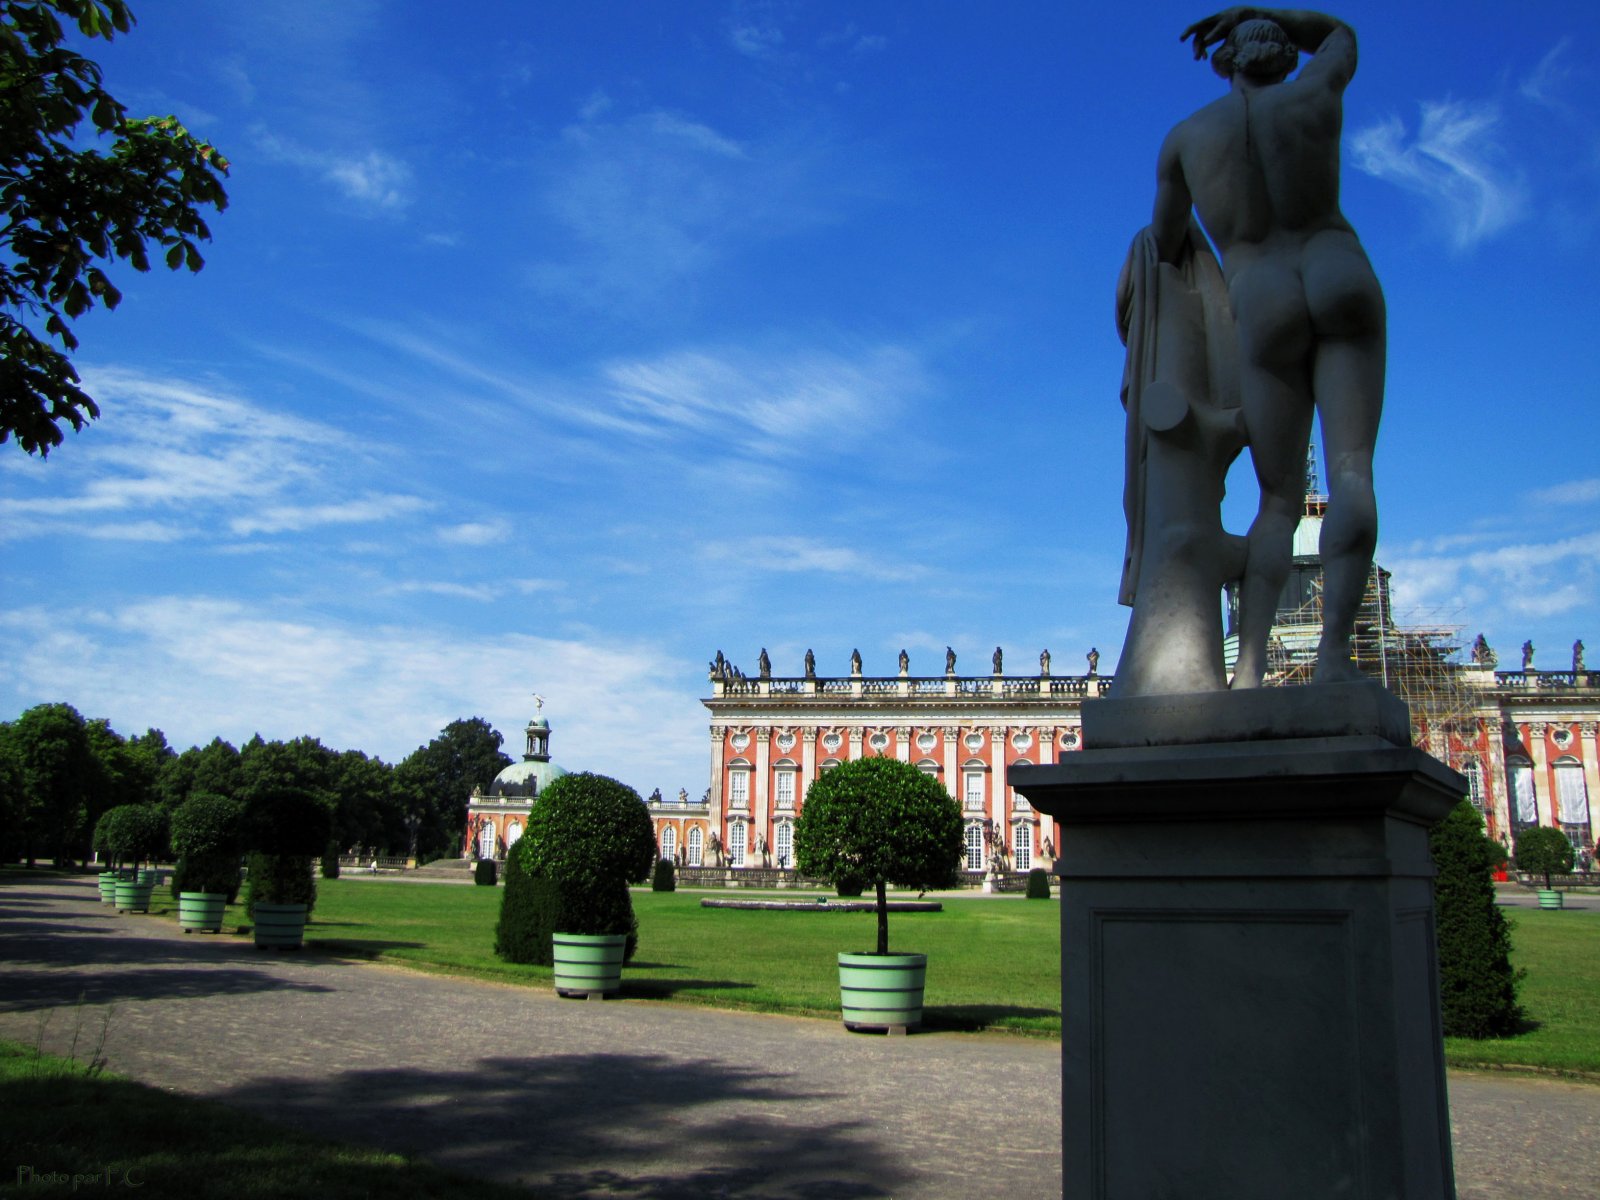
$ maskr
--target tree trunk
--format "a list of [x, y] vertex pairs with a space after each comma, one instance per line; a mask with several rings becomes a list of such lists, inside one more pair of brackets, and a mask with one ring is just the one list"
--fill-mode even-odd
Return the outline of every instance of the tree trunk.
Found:
[[876, 884], [877, 902], [877, 954], [882, 955], [888, 955], [888, 936], [886, 883], [883, 879], [879, 879]]

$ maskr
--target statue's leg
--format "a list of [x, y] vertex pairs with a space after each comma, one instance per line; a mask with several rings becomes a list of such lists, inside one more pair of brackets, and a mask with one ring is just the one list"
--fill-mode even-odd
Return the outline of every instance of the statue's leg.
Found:
[[1383, 402], [1386, 348], [1384, 299], [1371, 267], [1354, 236], [1341, 232], [1316, 239], [1307, 249], [1304, 270], [1308, 302], [1319, 341], [1313, 354], [1313, 393], [1322, 427], [1329, 500], [1319, 543], [1324, 577], [1324, 616], [1314, 681], [1333, 682], [1362, 678], [1351, 659], [1353, 629], [1371, 569], [1377, 534], [1377, 514], [1371, 467]]
[[1314, 410], [1305, 364], [1310, 348], [1310, 327], [1297, 274], [1263, 263], [1240, 273], [1231, 284], [1230, 297], [1239, 330], [1241, 400], [1251, 455], [1260, 491], [1259, 510], [1248, 534], [1239, 606], [1239, 652], [1232, 683], [1233, 688], [1260, 687], [1266, 667], [1267, 646], [1278, 602], [1292, 562], [1293, 533], [1302, 512], [1304, 492], [1304, 458]]

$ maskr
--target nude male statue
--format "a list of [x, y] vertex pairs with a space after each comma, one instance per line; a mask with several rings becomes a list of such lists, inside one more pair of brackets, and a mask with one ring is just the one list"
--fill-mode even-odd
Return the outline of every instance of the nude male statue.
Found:
[[[1321, 13], [1239, 7], [1205, 18], [1184, 31], [1198, 59], [1220, 41], [1211, 63], [1231, 90], [1172, 129], [1160, 151], [1153, 228], [1162, 262], [1177, 263], [1193, 209], [1219, 254], [1238, 336], [1241, 407], [1262, 498], [1248, 537], [1240, 601], [1240, 647], [1232, 687], [1261, 686], [1269, 631], [1292, 558], [1292, 539], [1303, 501], [1304, 465], [1314, 412], [1321, 421], [1330, 499], [1320, 538], [1324, 578], [1324, 624], [1313, 681], [1332, 682], [1362, 678], [1350, 659], [1350, 640], [1376, 543], [1377, 515], [1372, 478], [1372, 460], [1384, 389], [1386, 326], [1384, 297], [1363, 248], [1339, 206], [1339, 156], [1343, 93], [1357, 66], [1356, 36], [1345, 23]], [[1303, 50], [1313, 56], [1296, 78], [1287, 81]]]

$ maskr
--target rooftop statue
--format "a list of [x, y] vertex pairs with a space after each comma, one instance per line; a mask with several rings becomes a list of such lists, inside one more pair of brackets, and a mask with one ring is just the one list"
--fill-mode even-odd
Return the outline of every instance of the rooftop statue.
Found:
[[[1123, 386], [1128, 422], [1125, 509], [1130, 530], [1120, 599], [1135, 608], [1114, 685], [1117, 696], [1214, 690], [1227, 686], [1221, 657], [1220, 586], [1240, 579], [1240, 652], [1231, 686], [1261, 686], [1275, 609], [1292, 561], [1292, 538], [1303, 505], [1305, 459], [1314, 415], [1321, 421], [1330, 498], [1320, 537], [1324, 576], [1324, 622], [1313, 682], [1361, 679], [1351, 659], [1351, 638], [1377, 535], [1372, 460], [1383, 395], [1386, 319], [1380, 284], [1338, 202], [1342, 95], [1356, 68], [1356, 36], [1343, 21], [1315, 12], [1233, 7], [1186, 29], [1197, 60], [1219, 43], [1211, 65], [1229, 84], [1228, 92], [1175, 126], [1160, 149], [1153, 222], [1135, 238], [1117, 286], [1117, 327], [1128, 349]], [[1259, 509], [1246, 538], [1225, 533], [1219, 506], [1227, 468], [1247, 443], [1260, 490]], [[1293, 78], [1302, 51], [1312, 58]]]

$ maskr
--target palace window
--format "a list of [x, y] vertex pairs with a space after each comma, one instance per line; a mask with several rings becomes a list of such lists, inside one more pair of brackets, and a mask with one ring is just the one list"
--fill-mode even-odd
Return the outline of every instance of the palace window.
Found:
[[479, 851], [479, 857], [491, 859], [495, 857], [497, 835], [493, 823], [486, 820], [480, 832]]
[[1533, 770], [1531, 762], [1525, 759], [1512, 759], [1507, 761], [1507, 771], [1510, 778], [1512, 803], [1512, 822], [1518, 826], [1529, 826], [1538, 824], [1538, 817]]
[[970, 770], [964, 773], [963, 782], [964, 805], [967, 809], [981, 811], [984, 807], [985, 796], [984, 773], [980, 770]]
[[1020, 872], [1030, 871], [1032, 864], [1032, 828], [1030, 823], [1024, 821], [1016, 824], [1013, 828], [1013, 861], [1014, 869]]
[[1461, 767], [1462, 773], [1468, 782], [1468, 798], [1475, 808], [1481, 812], [1485, 809], [1485, 799], [1481, 766], [1476, 759], [1468, 759]]
[[777, 823], [775, 832], [777, 865], [779, 869], [787, 869], [793, 866], [793, 823], [788, 821], [782, 821]]
[[1562, 758], [1554, 764], [1558, 823], [1576, 847], [1586, 848], [1590, 845], [1589, 830], [1588, 797], [1581, 763], [1572, 758]]
[[728, 779], [729, 783], [729, 806], [733, 808], [747, 808], [749, 804], [749, 788], [750, 774], [747, 770], [738, 769], [730, 771]]
[[664, 826], [661, 832], [659, 858], [674, 862], [676, 853], [677, 843], [676, 830], [671, 826]]
[[523, 833], [523, 829], [519, 821], [513, 820], [507, 825], [506, 840], [508, 854], [511, 847], [515, 846]]
[[796, 773], [792, 770], [780, 769], [775, 774], [775, 797], [776, 807], [780, 810], [793, 810], [795, 803], [795, 785]]
[[740, 820], [730, 823], [729, 830], [729, 845], [728, 850], [729, 866], [742, 868], [745, 864], [747, 840], [746, 824]]
[[984, 849], [982, 825], [978, 822], [969, 822], [966, 826], [964, 835], [965, 853], [965, 869], [969, 871], [982, 871], [984, 863]]
[[703, 832], [698, 826], [690, 829], [687, 836], [687, 866], [698, 867], [703, 864]]

